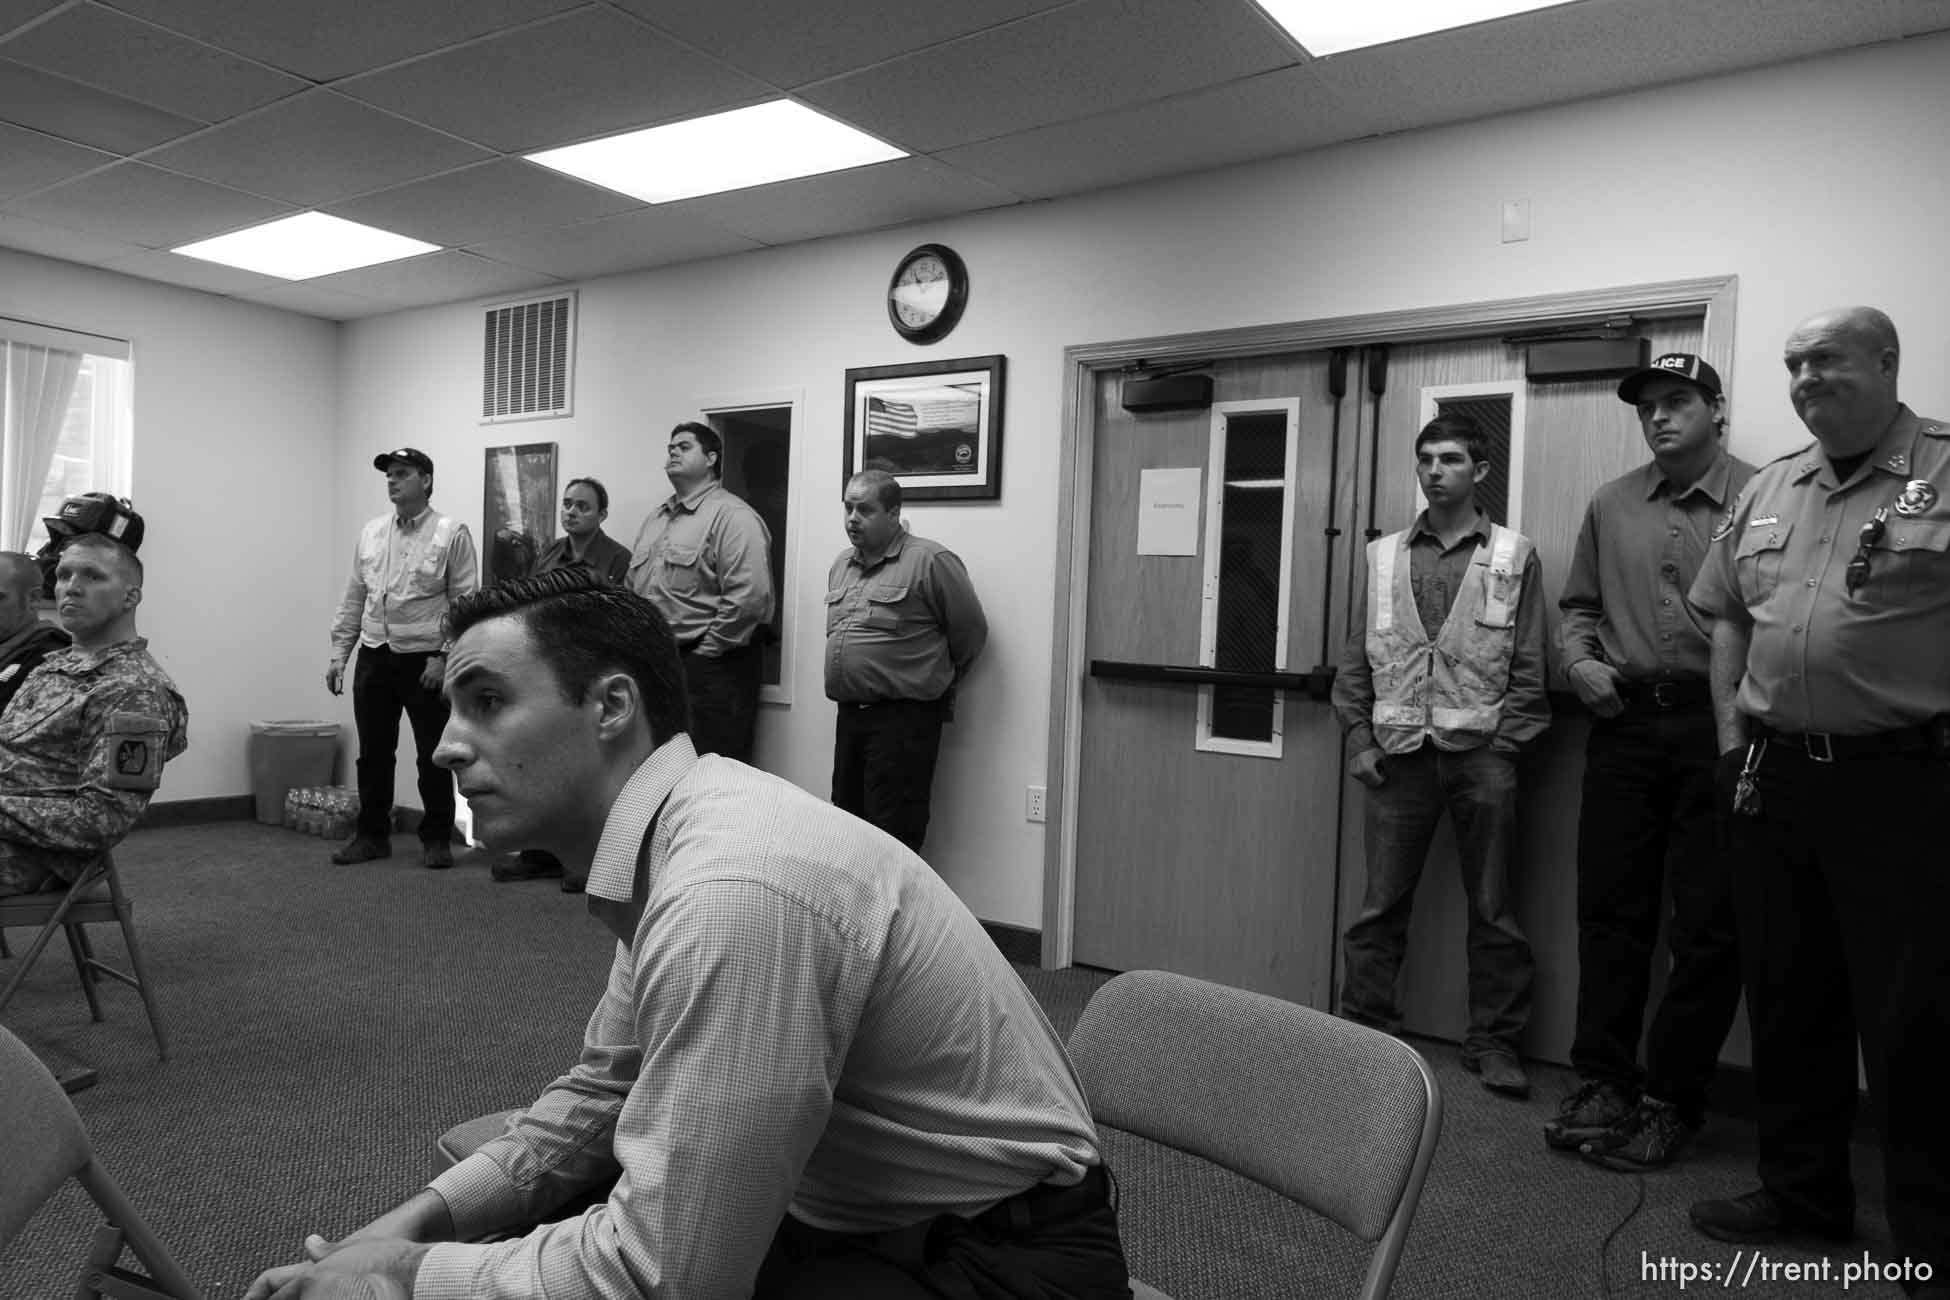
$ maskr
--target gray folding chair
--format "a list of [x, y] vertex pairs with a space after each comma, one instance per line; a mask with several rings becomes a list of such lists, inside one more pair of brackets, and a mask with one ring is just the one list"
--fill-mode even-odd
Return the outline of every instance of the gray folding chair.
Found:
[[[1359, 1296], [1377, 1300], [1389, 1290], [1439, 1136], [1442, 1112], [1438, 1082], [1418, 1053], [1397, 1039], [1293, 1003], [1165, 972], [1139, 971], [1116, 976], [1092, 996], [1068, 1044], [1097, 1122], [1213, 1162], [1319, 1214], [1374, 1247]], [[1164, 1294], [1133, 1279], [1139, 1300]], [[1284, 1294], [1312, 1293], [1312, 1287], [1298, 1279]]]
[[[161, 1059], [168, 1059], [168, 1043], [150, 977], [147, 973], [133, 923], [133, 905], [121, 887], [112, 854], [104, 851], [65, 891], [0, 897], [0, 932], [11, 925], [40, 927], [0, 994], [0, 1011], [6, 1007], [26, 979], [27, 974], [57, 932], [65, 935], [93, 1020], [103, 1020], [97, 988], [103, 975], [135, 988], [143, 1000]], [[123, 971], [97, 958], [83, 926], [94, 923], [119, 923], [132, 971]]]
[[[0, 1148], [0, 1239], [3, 1249], [70, 1176], [79, 1182], [106, 1217], [80, 1269], [76, 1297], [116, 1297], [122, 1300], [203, 1300], [200, 1294], [97, 1159], [77, 1111], [51, 1073], [14, 1034], [0, 1026]], [[118, 1266], [125, 1245], [148, 1275]]]

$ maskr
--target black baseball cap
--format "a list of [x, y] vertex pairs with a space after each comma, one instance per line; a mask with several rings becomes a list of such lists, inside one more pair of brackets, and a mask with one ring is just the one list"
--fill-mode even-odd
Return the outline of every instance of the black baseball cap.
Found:
[[415, 448], [403, 447], [376, 455], [372, 464], [376, 470], [385, 471], [395, 461], [405, 462], [426, 473], [430, 474], [434, 472], [433, 462], [427, 454]]
[[127, 547], [132, 554], [138, 551], [144, 536], [144, 521], [126, 500], [102, 492], [90, 492], [68, 498], [62, 505], [58, 514], [42, 519], [50, 535], [50, 540], [57, 548], [73, 537], [85, 534], [101, 534]]
[[1697, 355], [1686, 353], [1669, 353], [1656, 358], [1650, 365], [1629, 375], [1620, 384], [1617, 391], [1620, 400], [1636, 406], [1642, 386], [1656, 378], [1679, 378], [1692, 384], [1713, 400], [1724, 396], [1721, 380], [1714, 368]]

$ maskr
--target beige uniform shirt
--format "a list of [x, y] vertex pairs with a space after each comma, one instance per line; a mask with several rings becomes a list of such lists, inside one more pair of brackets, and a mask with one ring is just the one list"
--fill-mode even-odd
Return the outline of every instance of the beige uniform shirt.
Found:
[[[1905, 406], [1845, 484], [1817, 443], [1761, 467], [1720, 526], [1689, 598], [1704, 614], [1746, 622], [1751, 628], [1749, 654], [1736, 702], [1741, 712], [1781, 731], [1860, 735], [1913, 726], [1950, 711], [1950, 424], [1917, 416]], [[1858, 548], [1861, 529], [1879, 508], [1888, 508], [1885, 532], [1869, 551], [1869, 577], [1856, 593], [1846, 591], [1845, 570]]]
[[714, 480], [685, 497], [669, 497], [645, 520], [632, 549], [626, 584], [657, 606], [680, 645], [712, 658], [750, 644], [757, 629], [772, 619], [775, 600], [769, 560], [771, 538], [762, 518], [744, 501]]

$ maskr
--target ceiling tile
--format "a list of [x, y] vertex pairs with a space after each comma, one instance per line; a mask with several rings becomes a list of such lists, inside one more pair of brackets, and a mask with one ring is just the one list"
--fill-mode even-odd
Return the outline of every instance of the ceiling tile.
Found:
[[306, 282], [314, 286], [402, 306], [424, 305], [521, 292], [557, 283], [551, 276], [464, 252], [451, 250], [319, 278]]
[[644, 206], [634, 198], [579, 182], [547, 168], [518, 159], [505, 159], [459, 170], [327, 207], [328, 213], [438, 244], [456, 246], [588, 220]]
[[161, 281], [214, 293], [227, 294], [275, 288], [288, 282], [276, 277], [159, 250], [144, 250], [103, 264], [107, 269], [134, 276]]
[[572, 280], [747, 251], [761, 246], [754, 241], [666, 208], [649, 208], [547, 232], [485, 242], [468, 250], [481, 256]]
[[60, 14], [5, 44], [6, 57], [199, 121], [216, 122], [301, 90], [307, 83], [208, 45], [188, 39], [130, 17], [87, 3]]
[[148, 155], [145, 162], [304, 207], [382, 189], [492, 156], [482, 149], [324, 90], [314, 90]]
[[288, 206], [132, 162], [125, 162], [103, 171], [8, 203], [8, 210], [45, 222], [150, 247], [170, 247], [260, 222], [290, 211]]
[[1340, 140], [1340, 100], [1318, 82], [1317, 63], [1280, 69], [1244, 80], [1078, 121], [1068, 122], [944, 151], [934, 156], [942, 163], [989, 180], [1028, 197], [1047, 198], [1300, 151]]
[[954, 4], [918, 4], [911, 0], [802, 0], [786, 5], [773, 0], [718, 0], [708, 5], [689, 0], [619, 0], [623, 6], [677, 36], [776, 86], [786, 89], [863, 67], [1061, 5], [1070, 0], [961, 0]]
[[133, 154], [202, 128], [202, 123], [0, 58], [0, 119], [68, 140], [121, 154]]
[[369, 70], [580, 5], [586, 0], [394, 0], [358, 6], [356, 14], [329, 14], [316, 5], [267, 3], [262, 0], [105, 0], [114, 7], [233, 50], [309, 79], [327, 81]]
[[43, 134], [0, 123], [0, 201], [54, 184], [115, 161], [115, 156], [69, 143]]
[[0, 247], [86, 264], [102, 264], [143, 251], [136, 245], [0, 212]]
[[0, 39], [45, 13], [59, 6], [64, 0], [0, 0]]
[[1435, 34], [1316, 62], [1320, 84], [1342, 102], [1340, 138], [1399, 131], [1695, 79], [1914, 33], [1922, 26], [1950, 24], [1950, 7], [1941, 0], [1869, 0], [1839, 7], [1828, 0], [1772, 0], [1763, 9], [1735, 3], [1703, 5], [1697, 0], [1636, 0], [1631, 6], [1576, 4]]
[[389, 70], [341, 83], [338, 88], [354, 97], [510, 153], [559, 145], [629, 128], [676, 119], [769, 97], [768, 88], [607, 9], [581, 11], [507, 36], [491, 38]]
[[927, 159], [907, 158], [871, 166], [686, 201], [677, 207], [685, 213], [767, 244], [781, 244], [845, 232], [874, 229], [1013, 204], [1020, 201], [1017, 195], [972, 175], [955, 171]]
[[310, 282], [280, 283], [272, 288], [239, 292], [232, 295], [240, 300], [331, 320], [346, 320], [383, 314], [401, 309], [397, 305], [321, 288]]
[[1274, 37], [1269, 23], [1250, 4], [1187, 4], [1180, 0], [1087, 0], [799, 91], [805, 102], [914, 152], [932, 152], [1239, 78], [1297, 62], [1289, 47]]

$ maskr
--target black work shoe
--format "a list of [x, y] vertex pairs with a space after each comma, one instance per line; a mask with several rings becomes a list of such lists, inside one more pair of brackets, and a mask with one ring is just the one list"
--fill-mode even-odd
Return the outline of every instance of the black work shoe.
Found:
[[330, 860], [335, 864], [344, 865], [361, 863], [391, 856], [392, 848], [389, 840], [357, 835], [332, 853]]
[[1633, 1113], [1638, 1094], [1620, 1085], [1606, 1080], [1587, 1080], [1560, 1102], [1558, 1115], [1544, 1125], [1544, 1136], [1547, 1146], [1556, 1150], [1577, 1151], [1586, 1143], [1602, 1138]]
[[551, 855], [532, 851], [523, 851], [519, 855], [496, 862], [491, 868], [491, 878], [497, 882], [509, 882], [533, 879], [562, 877], [564, 873], [562, 864]]
[[442, 841], [424, 843], [422, 866], [429, 869], [447, 869], [455, 865], [450, 844]]
[[1667, 1167], [1698, 1131], [1697, 1125], [1687, 1123], [1672, 1104], [1647, 1097], [1615, 1128], [1584, 1143], [1579, 1151], [1587, 1161], [1619, 1172], [1641, 1172]]
[[1464, 1056], [1463, 1061], [1464, 1068], [1480, 1075], [1483, 1086], [1490, 1091], [1517, 1099], [1529, 1096], [1530, 1086], [1528, 1078], [1517, 1056], [1511, 1052], [1499, 1049], [1484, 1052], [1478, 1056]]
[[1690, 1216], [1694, 1226], [1707, 1235], [1718, 1240], [1740, 1243], [1763, 1243], [1796, 1236], [1809, 1236], [1837, 1242], [1850, 1240], [1854, 1234], [1851, 1218], [1834, 1219], [1812, 1215], [1790, 1208], [1774, 1192], [1761, 1188], [1733, 1198], [1695, 1202], [1691, 1207]]
[[586, 889], [586, 877], [572, 876], [564, 874], [560, 884], [561, 892], [569, 894], [584, 894]]

